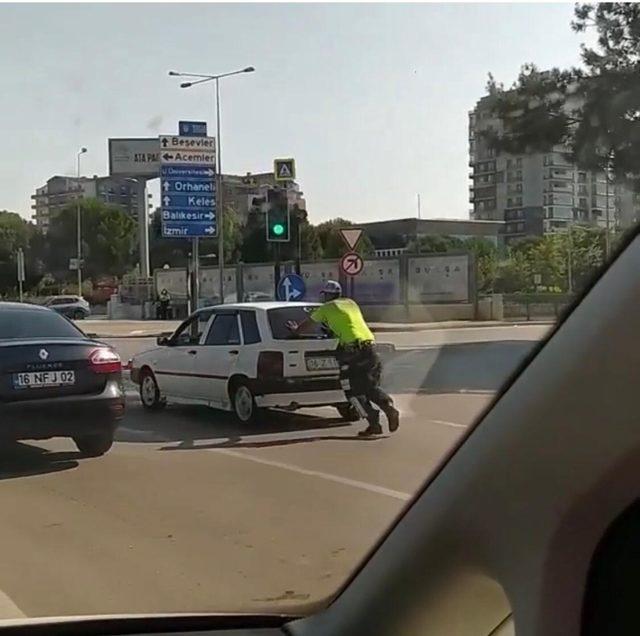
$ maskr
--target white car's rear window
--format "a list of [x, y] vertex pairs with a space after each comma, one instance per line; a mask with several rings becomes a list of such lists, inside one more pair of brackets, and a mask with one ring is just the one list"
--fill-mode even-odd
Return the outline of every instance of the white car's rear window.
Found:
[[299, 306], [285, 307], [268, 310], [268, 318], [273, 338], [278, 340], [303, 338], [308, 339], [315, 339], [328, 338], [331, 336], [321, 324], [317, 324], [313, 333], [302, 335], [294, 334], [287, 326], [288, 321], [293, 321], [297, 323], [301, 323], [307, 319], [310, 313], [317, 306], [312, 305], [308, 306]]

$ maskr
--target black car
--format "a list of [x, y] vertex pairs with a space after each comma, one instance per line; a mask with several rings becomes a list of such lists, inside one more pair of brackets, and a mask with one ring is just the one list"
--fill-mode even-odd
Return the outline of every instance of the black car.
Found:
[[87, 456], [97, 456], [106, 453], [112, 445], [117, 424], [124, 414], [125, 396], [122, 381], [122, 367], [120, 357], [111, 347], [87, 336], [68, 319], [50, 309], [34, 305], [0, 302], [0, 439], [43, 439], [60, 436], [72, 438], [80, 451]]

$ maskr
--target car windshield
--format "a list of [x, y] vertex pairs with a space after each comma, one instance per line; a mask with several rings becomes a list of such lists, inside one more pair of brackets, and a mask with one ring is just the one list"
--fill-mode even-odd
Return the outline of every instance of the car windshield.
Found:
[[301, 338], [315, 339], [330, 338], [328, 330], [319, 323], [313, 325], [303, 334], [296, 334], [289, 328], [288, 323], [294, 323], [299, 324], [309, 319], [311, 313], [316, 306], [294, 306], [268, 310], [267, 314], [272, 336], [276, 340], [298, 339]]
[[[2, 149], [0, 156], [0, 507], [0, 629], [4, 619], [101, 615], [220, 612], [305, 614], [329, 606], [439, 466], [501, 392], [502, 387], [599, 275], [640, 222], [640, 3], [229, 3], [151, 2], [0, 3], [0, 40]], [[309, 320], [310, 311], [329, 298], [337, 301], [322, 311], [324, 324]], [[491, 628], [466, 624], [462, 612], [460, 633], [488, 634]], [[51, 347], [23, 340], [59, 338]], [[482, 530], [469, 523], [468, 542]]]
[[14, 310], [0, 311], [0, 340], [50, 338], [85, 338], [84, 334], [76, 326], [59, 314], [51, 311], [23, 310]]

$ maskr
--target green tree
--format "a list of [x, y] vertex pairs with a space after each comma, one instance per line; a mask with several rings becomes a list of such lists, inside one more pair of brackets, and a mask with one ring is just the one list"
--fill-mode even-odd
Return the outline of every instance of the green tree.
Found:
[[29, 222], [18, 214], [4, 210], [0, 212], [0, 293], [13, 292], [17, 287], [17, 265], [16, 256], [18, 248], [22, 248], [25, 255], [25, 267], [26, 273], [25, 290], [37, 284], [41, 277], [43, 268], [41, 257], [42, 242], [40, 240], [40, 233], [34, 224]]
[[594, 47], [582, 46], [582, 68], [541, 72], [532, 64], [525, 65], [515, 83], [507, 91], [490, 76], [488, 88], [493, 109], [503, 122], [502, 130], [488, 130], [485, 135], [494, 146], [508, 152], [547, 151], [557, 145], [565, 147], [568, 158], [584, 169], [603, 171], [608, 168], [616, 182], [627, 182], [640, 190], [640, 5], [635, 3], [601, 3], [597, 4], [576, 4], [573, 28], [577, 33], [595, 28], [598, 44]]
[[597, 228], [576, 226], [562, 236], [564, 251], [567, 257], [567, 262], [571, 261], [571, 275], [573, 291], [580, 292], [597, 273], [604, 264], [605, 244], [605, 230]]
[[498, 263], [496, 270], [496, 277], [494, 283], [494, 290], [499, 293], [512, 293], [533, 291], [533, 274], [530, 261], [525, 252], [511, 250], [506, 258]]
[[499, 254], [496, 245], [490, 241], [481, 237], [466, 239], [463, 244], [463, 249], [468, 251], [474, 255], [477, 269], [478, 278], [477, 283], [479, 291], [485, 293], [492, 292], [497, 275], [499, 262]]
[[[82, 222], [82, 248], [85, 277], [94, 279], [106, 275], [120, 276], [133, 268], [134, 248], [136, 241], [136, 224], [130, 216], [116, 206], [104, 204], [96, 199], [84, 199], [79, 203]], [[47, 236], [46, 264], [48, 269], [56, 278], [67, 279], [74, 275], [68, 271], [69, 259], [77, 255], [77, 209], [74, 203], [67, 206], [56, 216], [52, 219]]]
[[407, 246], [407, 252], [412, 253], [424, 254], [437, 253], [443, 253], [453, 251], [462, 251], [465, 247], [464, 241], [456, 237], [445, 235], [428, 235], [422, 236], [409, 242]]

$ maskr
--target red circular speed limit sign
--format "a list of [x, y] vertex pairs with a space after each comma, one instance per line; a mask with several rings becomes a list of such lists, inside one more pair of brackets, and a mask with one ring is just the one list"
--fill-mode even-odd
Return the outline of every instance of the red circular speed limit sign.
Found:
[[355, 252], [347, 252], [342, 258], [340, 262], [340, 267], [343, 273], [348, 276], [356, 276], [363, 271], [364, 262], [361, 256]]

